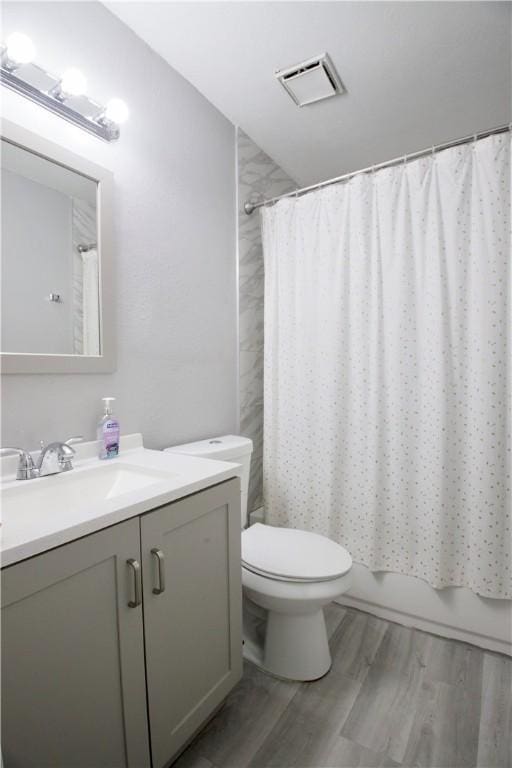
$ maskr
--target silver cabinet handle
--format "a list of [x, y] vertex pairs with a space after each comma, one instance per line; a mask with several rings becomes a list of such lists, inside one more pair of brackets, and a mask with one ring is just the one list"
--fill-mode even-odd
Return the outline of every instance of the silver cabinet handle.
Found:
[[130, 600], [128, 603], [128, 607], [134, 608], [140, 605], [142, 601], [141, 569], [140, 564], [137, 560], [131, 558], [127, 560], [127, 565], [133, 570], [134, 582], [134, 600]]
[[164, 555], [162, 551], [157, 548], [152, 548], [151, 553], [157, 558], [158, 576], [158, 585], [152, 589], [153, 594], [158, 595], [164, 592], [165, 588], [165, 570]]

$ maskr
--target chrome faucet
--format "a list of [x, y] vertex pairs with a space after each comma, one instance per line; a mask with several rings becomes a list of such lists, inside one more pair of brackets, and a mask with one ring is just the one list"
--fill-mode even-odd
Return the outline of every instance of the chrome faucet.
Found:
[[63, 472], [68, 471], [73, 469], [72, 461], [75, 451], [71, 446], [75, 443], [80, 442], [84, 439], [80, 436], [70, 438], [70, 439], [64, 442], [57, 441], [51, 443], [46, 446], [41, 445], [41, 452], [38, 459], [36, 468], [40, 477]]
[[72, 461], [75, 451], [71, 446], [75, 443], [83, 441], [83, 437], [77, 436], [71, 438], [65, 442], [53, 442], [45, 446], [41, 442], [41, 451], [37, 461], [37, 465], [35, 465], [30, 453], [20, 448], [8, 447], [4, 448], [0, 448], [0, 455], [5, 454], [18, 454], [19, 458], [16, 476], [16, 480], [27, 480], [71, 470], [73, 469]]

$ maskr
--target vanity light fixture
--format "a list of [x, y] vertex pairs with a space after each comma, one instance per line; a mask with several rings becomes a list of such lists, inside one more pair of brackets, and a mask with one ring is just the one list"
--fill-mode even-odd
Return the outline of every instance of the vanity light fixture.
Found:
[[129, 111], [125, 102], [118, 98], [111, 98], [107, 104], [104, 113], [100, 118], [113, 123], [122, 124], [129, 118]]
[[77, 68], [70, 68], [64, 72], [61, 79], [54, 88], [52, 88], [50, 92], [52, 96], [62, 102], [71, 97], [76, 97], [81, 96], [85, 93], [86, 87], [86, 78]]
[[12, 72], [20, 67], [21, 65], [31, 63], [35, 56], [35, 48], [31, 39], [26, 35], [22, 33], [13, 33], [7, 38], [7, 42], [2, 57], [2, 68], [5, 68]]
[[120, 98], [113, 98], [104, 107], [85, 95], [86, 79], [83, 73], [75, 68], [69, 68], [58, 78], [34, 63], [35, 48], [30, 38], [25, 34], [17, 32], [10, 35], [1, 50], [1, 81], [4, 86], [27, 98], [90, 133], [108, 142], [118, 139], [120, 134], [119, 125], [127, 120], [129, 113], [127, 105]]

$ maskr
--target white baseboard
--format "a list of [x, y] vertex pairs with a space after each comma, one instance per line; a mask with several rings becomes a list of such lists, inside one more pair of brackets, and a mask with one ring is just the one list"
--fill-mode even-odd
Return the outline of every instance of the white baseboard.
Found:
[[466, 587], [450, 587], [436, 590], [426, 582], [415, 577], [391, 572], [373, 572], [360, 563], [354, 562], [352, 588], [340, 598], [340, 603], [352, 606], [390, 620], [449, 638], [457, 639], [490, 650], [512, 655], [512, 600], [481, 598]]
[[358, 609], [387, 620], [409, 627], [413, 627], [439, 636], [457, 640], [475, 645], [484, 649], [512, 656], [512, 643], [498, 638], [491, 637], [472, 631], [455, 627], [398, 610], [380, 605], [347, 595], [343, 595], [335, 602], [341, 605]]

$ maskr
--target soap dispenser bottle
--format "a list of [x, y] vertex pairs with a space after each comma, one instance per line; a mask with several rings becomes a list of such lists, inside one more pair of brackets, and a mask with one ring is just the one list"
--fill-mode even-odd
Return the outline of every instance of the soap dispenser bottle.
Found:
[[116, 399], [112, 397], [104, 397], [102, 400], [104, 404], [104, 413], [98, 424], [97, 433], [97, 437], [99, 445], [99, 459], [107, 459], [115, 457], [119, 455], [120, 428], [119, 421], [112, 415], [112, 403]]

